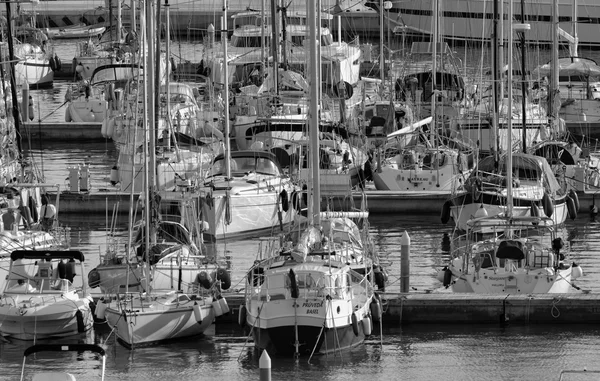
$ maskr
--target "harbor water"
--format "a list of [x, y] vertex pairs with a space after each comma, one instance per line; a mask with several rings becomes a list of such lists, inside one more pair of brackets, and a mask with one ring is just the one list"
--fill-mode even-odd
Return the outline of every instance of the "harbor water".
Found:
[[[379, 329], [362, 345], [342, 355], [295, 359], [273, 357], [272, 362], [272, 380], [360, 380], [376, 378], [382, 380], [558, 380], [561, 370], [599, 370], [597, 350], [600, 344], [600, 327], [595, 325], [482, 325], [459, 325], [450, 322], [438, 325], [394, 325], [392, 321]], [[259, 353], [254, 350], [250, 336], [236, 325], [215, 325], [202, 337], [164, 345], [128, 350], [115, 342], [115, 336], [106, 325], [99, 324], [88, 334], [54, 341], [63, 343], [82, 342], [104, 344], [107, 350], [107, 380], [219, 380], [238, 381], [259, 379]], [[442, 268], [449, 255], [452, 225], [442, 225], [438, 215], [402, 215], [371, 215], [369, 221], [376, 248], [386, 262], [391, 284], [389, 290], [398, 292], [400, 271], [400, 240], [405, 230], [411, 238], [410, 273], [410, 293], [448, 292], [436, 278], [437, 271]], [[89, 165], [92, 189], [110, 188], [109, 173], [116, 160], [116, 153], [111, 141], [96, 143], [74, 142], [33, 142], [25, 144], [49, 183], [59, 183], [66, 189], [70, 166]], [[600, 292], [600, 222], [581, 211], [579, 218], [566, 224], [559, 232], [572, 248], [572, 260], [581, 265], [585, 275], [577, 280], [573, 292]], [[81, 250], [86, 255], [86, 272], [95, 267], [107, 247], [111, 210], [105, 215], [60, 214], [60, 223], [71, 228], [71, 248]], [[260, 236], [241, 240], [221, 242], [209, 248], [214, 255], [231, 260], [232, 290], [243, 292], [245, 272], [254, 261], [260, 242]], [[30, 370], [53, 369], [70, 371], [80, 380], [98, 380], [98, 358], [80, 353], [37, 354]], [[64, 93], [69, 82], [56, 81], [53, 89], [31, 91], [36, 111], [35, 120], [64, 121]], [[0, 380], [13, 380], [19, 377], [24, 351], [32, 342], [0, 340]], [[127, 217], [120, 216], [117, 224], [116, 239], [124, 241], [127, 235]], [[65, 44], [60, 52], [63, 61], [71, 59], [75, 51]], [[572, 376], [564, 379], [597, 379], [591, 372], [586, 378]], [[193, 62], [199, 62], [201, 57], [187, 57]], [[560, 296], [555, 307], [560, 314]]]

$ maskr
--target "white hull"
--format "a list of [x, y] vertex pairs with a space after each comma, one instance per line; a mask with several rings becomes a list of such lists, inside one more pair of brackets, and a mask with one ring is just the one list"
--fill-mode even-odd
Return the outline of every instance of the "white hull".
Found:
[[16, 83], [20, 85], [27, 85], [31, 87], [50, 87], [53, 85], [54, 73], [50, 67], [48, 59], [27, 58], [23, 61], [18, 62], [15, 66]]
[[[114, 303], [105, 309], [105, 316], [109, 325], [115, 330], [118, 340], [124, 345], [132, 348], [136, 346], [152, 344], [170, 340], [192, 337], [202, 334], [214, 321], [215, 314], [211, 302], [212, 298], [196, 300], [190, 300], [186, 294], [168, 294], [149, 300], [142, 300], [135, 298], [127, 305], [126, 310], [122, 310]], [[194, 304], [199, 305], [203, 319], [199, 322], [194, 312]]]
[[58, 292], [54, 295], [29, 293], [20, 298], [17, 306], [10, 302], [18, 299], [14, 295], [6, 294], [0, 303], [0, 335], [22, 340], [30, 340], [70, 336], [90, 330], [93, 325], [93, 317], [90, 305], [92, 297], [80, 298], [74, 292], [62, 294]]
[[[280, 231], [280, 221], [284, 228], [292, 223], [298, 212], [290, 205], [288, 212], [281, 210], [281, 222], [278, 217], [279, 206], [278, 202], [279, 194], [275, 190], [266, 192], [262, 190], [249, 194], [229, 196], [229, 202], [224, 194], [213, 195], [210, 205], [206, 201], [202, 205], [202, 212], [205, 220], [209, 225], [209, 231], [204, 233], [215, 239], [219, 239], [245, 236], [268, 232], [276, 233]], [[232, 216], [227, 224], [228, 215]]]
[[[488, 216], [494, 216], [504, 214], [507, 209], [504, 202], [501, 204], [492, 204], [477, 202], [473, 203], [466, 203], [462, 205], [450, 207], [450, 214], [455, 223], [457, 229], [465, 231], [467, 227], [467, 222], [476, 216], [479, 216], [478, 211], [482, 208], [482, 204]], [[566, 202], [554, 204], [551, 218], [557, 226], [567, 221], [568, 211]], [[531, 205], [527, 205], [523, 206], [513, 206], [512, 210], [513, 216], [531, 216]], [[539, 206], [538, 209], [539, 216], [546, 216], [544, 212], [543, 207]], [[525, 202], [530, 203], [532, 200], [526, 201]]]
[[452, 291], [462, 293], [495, 294], [504, 293], [528, 295], [536, 293], [567, 293], [571, 291], [571, 280], [572, 266], [564, 270], [558, 270], [555, 272], [545, 270], [529, 271], [510, 272], [489, 270], [481, 270], [477, 276], [471, 275], [464, 275], [456, 279], [452, 285]]

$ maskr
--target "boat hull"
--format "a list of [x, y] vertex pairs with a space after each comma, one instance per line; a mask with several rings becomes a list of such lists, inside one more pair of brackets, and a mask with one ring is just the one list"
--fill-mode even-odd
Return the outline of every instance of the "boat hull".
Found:
[[[453, 205], [450, 208], [450, 215], [454, 221], [458, 229], [465, 231], [469, 220], [478, 215], [478, 212], [483, 206], [488, 216], [500, 215], [507, 211], [506, 202], [506, 197], [496, 194], [482, 193], [478, 200], [474, 200], [470, 193], [466, 193], [452, 200]], [[532, 208], [536, 207], [540, 216], [546, 216], [544, 209], [541, 205], [542, 199], [523, 199], [514, 197], [513, 200], [512, 214], [515, 216], [531, 216]], [[569, 214], [565, 196], [552, 200], [552, 214], [550, 217], [557, 226], [565, 222]]]
[[255, 192], [247, 192], [243, 195], [228, 196], [224, 194], [213, 195], [210, 202], [203, 202], [202, 207], [203, 215], [210, 228], [205, 234], [205, 239], [217, 240], [236, 237], [250, 236], [272, 231], [278, 231], [292, 223], [297, 213], [290, 203], [287, 211], [281, 210], [281, 221], [279, 215], [279, 194], [274, 190], [270, 191], [259, 190]]
[[[77, 300], [64, 299], [57, 293], [55, 303], [46, 303], [39, 305], [29, 303], [27, 307], [5, 304], [0, 307], [0, 335], [15, 339], [24, 340], [32, 340], [71, 336], [88, 331], [93, 327], [93, 315], [90, 307], [91, 297]], [[40, 295], [40, 299], [48, 299], [49, 295]], [[32, 296], [30, 300], [35, 304], [36, 296]]]
[[215, 315], [212, 305], [208, 303], [200, 305], [201, 313], [204, 317], [201, 321], [197, 320], [194, 311], [194, 302], [188, 299], [178, 304], [165, 304], [154, 303], [143, 306], [137, 305], [132, 309], [122, 310], [114, 304], [108, 307], [105, 312], [105, 316], [108, 323], [115, 331], [119, 342], [126, 347], [130, 348], [201, 335], [214, 321]]
[[[454, 276], [451, 291], [461, 293], [494, 294], [520, 294], [525, 295], [534, 294], [557, 293], [568, 293], [572, 291], [571, 278], [572, 280], [572, 266], [555, 270], [551, 269], [543, 269], [539, 270], [520, 268], [515, 271], [505, 272], [503, 268], [497, 269], [482, 269], [476, 274], [469, 274], [465, 275], [458, 271], [453, 271]], [[458, 262], [463, 259], [457, 259]]]
[[[323, 329], [315, 326], [298, 326], [299, 349], [298, 351], [299, 355], [325, 354], [337, 352], [350, 349], [364, 342], [365, 337], [363, 329], [361, 325], [359, 335], [355, 335], [351, 324], [339, 327]], [[255, 347], [267, 350], [270, 355], [290, 355], [295, 353], [295, 341], [296, 333], [294, 326], [287, 326], [267, 329], [255, 329], [253, 332], [253, 338], [255, 343]]]

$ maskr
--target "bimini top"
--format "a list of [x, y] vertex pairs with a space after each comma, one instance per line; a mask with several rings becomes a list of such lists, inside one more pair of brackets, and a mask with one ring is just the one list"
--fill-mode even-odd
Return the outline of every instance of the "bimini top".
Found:
[[14, 261], [21, 259], [75, 259], [84, 262], [84, 256], [82, 252], [77, 250], [44, 250], [40, 251], [32, 250], [16, 250], [11, 253], [11, 260]]
[[[546, 183], [548, 188], [552, 193], [562, 190], [553, 173], [552, 169], [544, 157], [521, 153], [513, 153], [512, 171], [515, 179], [524, 179], [543, 178], [544, 185]], [[477, 166], [478, 171], [474, 171], [470, 177], [479, 176], [478, 172], [497, 173], [503, 176], [507, 175], [506, 167], [507, 155], [504, 154], [499, 157], [498, 172], [495, 168], [494, 156], [489, 156], [480, 160]]]

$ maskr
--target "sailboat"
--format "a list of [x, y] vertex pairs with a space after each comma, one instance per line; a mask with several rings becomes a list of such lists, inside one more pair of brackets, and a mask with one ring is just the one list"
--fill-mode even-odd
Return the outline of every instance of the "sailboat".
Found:
[[[293, 222], [298, 210], [291, 207], [289, 201], [296, 188], [289, 176], [285, 173], [273, 152], [249, 147], [236, 151], [232, 150], [230, 137], [230, 100], [228, 66], [224, 67], [224, 124], [225, 148], [223, 153], [215, 158], [204, 180], [202, 210], [203, 221], [207, 222], [209, 228], [205, 233], [210, 240], [219, 240], [259, 234], [270, 231], [276, 226], [283, 229]], [[227, 33], [222, 34], [223, 57], [228, 57]], [[225, 9], [223, 19], [227, 21], [227, 13]]]
[[[129, 348], [196, 336], [202, 334], [214, 321], [215, 316], [227, 312], [228, 308], [225, 300], [220, 294], [222, 281], [215, 284], [209, 284], [208, 289], [184, 282], [184, 263], [187, 259], [179, 255], [175, 258], [171, 258], [172, 269], [171, 276], [176, 284], [175, 289], [157, 289], [150, 278], [150, 263], [159, 260], [170, 252], [152, 252], [151, 247], [158, 245], [156, 228], [160, 223], [159, 207], [157, 203], [160, 194], [156, 187], [155, 144], [154, 83], [150, 74], [154, 65], [154, 46], [148, 43], [149, 49], [145, 57], [146, 65], [143, 96], [146, 104], [143, 123], [148, 129], [147, 144], [144, 144], [146, 171], [144, 192], [145, 212], [142, 233], [144, 244], [140, 254], [144, 258], [141, 265], [144, 276], [142, 292], [136, 291], [130, 292], [128, 283], [125, 284], [125, 293], [119, 293], [102, 305], [97, 313], [97, 317], [105, 317], [108, 323], [115, 331], [119, 342]], [[154, 25], [152, 17], [155, 13], [154, 5], [148, 1], [141, 21], [149, 41], [154, 41]], [[172, 246], [178, 251], [182, 246]], [[130, 208], [130, 219], [134, 213]], [[158, 258], [153, 255], [158, 253]]]
[[[520, 152], [515, 152], [519, 147], [515, 147], [513, 132], [514, 119], [509, 117], [504, 142], [505, 151], [501, 153], [500, 135], [495, 139], [491, 150], [496, 154], [482, 158], [461, 189], [444, 204], [442, 211], [442, 222], [446, 223], [452, 218], [459, 230], [467, 230], [467, 222], [474, 217], [489, 216], [507, 213], [508, 209], [508, 199], [511, 199], [510, 211], [512, 216], [543, 216], [551, 218], [555, 225], [561, 225], [568, 217], [575, 218], [578, 208], [578, 200], [574, 192], [569, 192], [559, 184], [553, 171], [545, 157], [537, 156], [527, 153], [528, 139], [527, 129], [523, 129], [519, 142], [523, 148]], [[509, 81], [507, 103], [510, 111], [513, 106], [512, 72], [508, 71]], [[495, 130], [499, 130], [499, 107], [495, 106], [493, 123]], [[522, 115], [521, 127], [528, 125], [526, 115]], [[494, 102], [498, 103], [498, 92], [494, 91]], [[518, 24], [520, 29], [527, 30], [527, 24]], [[499, 78], [498, 70], [494, 70], [494, 77]], [[509, 34], [511, 43], [513, 39], [513, 29]], [[508, 66], [512, 68], [512, 57]], [[508, 47], [512, 51], [512, 42]]]
[[[546, 216], [532, 215], [523, 216], [512, 213], [514, 197], [513, 190], [513, 153], [509, 150], [505, 157], [506, 175], [506, 209], [504, 213], [491, 216], [482, 215], [473, 217], [466, 222], [466, 236], [458, 236], [454, 241], [450, 262], [438, 275], [443, 284], [456, 292], [492, 293], [501, 294], [563, 293], [570, 291], [572, 280], [584, 274], [579, 266], [568, 262], [568, 247], [558, 233], [555, 221]], [[509, 16], [511, 29], [508, 56], [512, 58], [512, 1]], [[512, 86], [508, 87], [509, 106], [512, 102]], [[512, 61], [509, 59], [509, 84], [512, 77]], [[512, 124], [509, 120], [508, 127], [509, 137], [511, 136]]]
[[[450, 127], [444, 119], [456, 114], [464, 92], [464, 81], [458, 70], [453, 56], [447, 44], [438, 42], [438, 0], [432, 1], [432, 41], [428, 43], [412, 43], [411, 58], [400, 64], [391, 65], [390, 73], [396, 77], [396, 85], [400, 91], [399, 96], [389, 94], [390, 99], [387, 116], [383, 117], [371, 118], [367, 130], [367, 137], [383, 139], [378, 148], [384, 150], [378, 154], [377, 167], [371, 175], [377, 190], [391, 190], [411, 194], [428, 194], [449, 195], [456, 191], [468, 176], [473, 166], [474, 160], [473, 144], [466, 139], [461, 139], [456, 133], [444, 135], [444, 130]], [[405, 112], [398, 119], [398, 111], [392, 110], [397, 103], [411, 104], [411, 113]], [[377, 137], [375, 126], [383, 127], [386, 133]]]
[[[255, 347], [268, 350], [268, 354], [280, 354], [307, 355], [333, 353], [359, 345], [372, 332], [372, 319], [380, 319], [380, 313], [371, 316], [371, 304], [376, 303], [374, 287], [369, 279], [373, 279], [373, 257], [364, 226], [362, 232], [350, 217], [366, 218], [366, 212], [321, 212], [321, 174], [318, 151], [319, 144], [318, 117], [317, 112], [312, 112], [309, 123], [311, 162], [309, 170], [309, 191], [308, 226], [295, 232], [295, 239], [291, 236], [284, 237], [282, 247], [270, 246], [273, 250], [266, 251], [249, 271], [246, 283], [245, 303], [240, 310], [239, 322], [251, 328]], [[318, 89], [316, 29], [315, 18], [309, 14], [311, 58], [311, 110], [318, 110]], [[311, 0], [308, 4], [309, 12], [314, 12], [315, 4]], [[374, 306], [375, 311], [381, 310]]]

